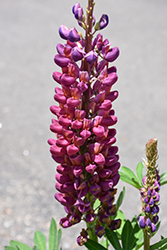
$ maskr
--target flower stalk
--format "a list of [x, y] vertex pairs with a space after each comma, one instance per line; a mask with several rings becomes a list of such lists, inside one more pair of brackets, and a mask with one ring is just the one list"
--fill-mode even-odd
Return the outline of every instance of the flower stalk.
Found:
[[[113, 127], [117, 121], [112, 105], [113, 101], [119, 96], [117, 90], [111, 90], [118, 78], [115, 66], [109, 67], [109, 63], [115, 61], [119, 55], [119, 50], [117, 47], [111, 48], [111, 44], [107, 39], [103, 40], [103, 36], [100, 32], [95, 38], [94, 33], [106, 27], [108, 23], [108, 16], [103, 14], [99, 21], [95, 26], [95, 17], [93, 16], [94, 0], [89, 0], [88, 3], [86, 19], [83, 10], [79, 3], [73, 6], [72, 11], [79, 24], [85, 31], [85, 36], [78, 32], [76, 28], [71, 29], [63, 25], [60, 26], [59, 33], [62, 39], [66, 40], [66, 44], [57, 44], [57, 53], [54, 58], [55, 63], [61, 68], [61, 72], [54, 71], [53, 78], [60, 86], [55, 88], [55, 93], [54, 98], [58, 105], [52, 105], [50, 109], [55, 116], [50, 127], [51, 131], [56, 134], [57, 139], [49, 139], [48, 142], [51, 146], [50, 151], [53, 159], [58, 163], [57, 170], [55, 177], [57, 182], [55, 186], [58, 191], [54, 197], [63, 205], [67, 215], [60, 220], [60, 225], [65, 228], [70, 227], [78, 223], [82, 220], [86, 222], [87, 228], [82, 230], [77, 240], [78, 244], [82, 245], [87, 241], [88, 237], [96, 241], [104, 235], [106, 227], [112, 230], [119, 228], [120, 224], [120, 220], [112, 220], [111, 216], [116, 214], [116, 207], [114, 204], [114, 198], [116, 191], [115, 187], [119, 180], [119, 175], [118, 170], [120, 167], [118, 152], [118, 147], [114, 146], [116, 139], [116, 131]], [[99, 206], [95, 207], [96, 200], [99, 200]], [[91, 31], [94, 26], [94, 32]]]
[[147, 172], [145, 177], [143, 177], [143, 186], [140, 190], [142, 205], [142, 209], [143, 215], [141, 215], [138, 219], [139, 226], [143, 229], [144, 235], [144, 250], [149, 250], [150, 248], [150, 234], [156, 232], [157, 228], [156, 227], [156, 223], [157, 225], [159, 219], [158, 215], [159, 211], [159, 204], [160, 198], [159, 194], [160, 188], [160, 178], [156, 163], [156, 162], [158, 158], [157, 143], [157, 139], [153, 138], [148, 141], [146, 145], [146, 153], [147, 161], [145, 161], [145, 165], [147, 168]]

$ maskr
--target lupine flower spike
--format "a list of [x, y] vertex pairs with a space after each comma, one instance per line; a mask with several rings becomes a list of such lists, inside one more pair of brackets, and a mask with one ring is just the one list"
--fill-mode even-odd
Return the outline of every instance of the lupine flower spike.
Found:
[[146, 145], [146, 153], [147, 161], [145, 161], [145, 165], [147, 168], [147, 173], [145, 177], [143, 179], [143, 186], [140, 190], [142, 205], [142, 209], [143, 215], [138, 218], [138, 221], [139, 225], [144, 231], [145, 238], [149, 238], [150, 233], [152, 233], [156, 231], [156, 225], [159, 219], [158, 215], [159, 211], [159, 206], [160, 197], [159, 193], [160, 189], [160, 178], [156, 163], [156, 162], [158, 158], [157, 143], [157, 139], [153, 138], [148, 141]]
[[[105, 226], [115, 231], [120, 225], [120, 220], [112, 220], [111, 216], [116, 214], [116, 205], [113, 204], [116, 191], [115, 187], [119, 180], [119, 175], [118, 170], [120, 166], [118, 153], [118, 147], [114, 146], [116, 139], [116, 131], [113, 127], [117, 121], [112, 105], [113, 101], [119, 96], [117, 90], [111, 90], [117, 79], [116, 66], [109, 66], [109, 62], [116, 60], [119, 55], [119, 49], [116, 47], [112, 49], [108, 39], [103, 40], [103, 36], [99, 33], [93, 40], [92, 30], [95, 20], [93, 13], [94, 4], [93, 0], [88, 0], [87, 15], [86, 19], [83, 10], [79, 3], [73, 6], [72, 11], [80, 26], [84, 28], [85, 32], [84, 36], [79, 33], [75, 27], [71, 29], [62, 24], [59, 29], [60, 37], [68, 42], [64, 44], [57, 44], [57, 53], [54, 58], [54, 62], [61, 68], [61, 72], [54, 71], [53, 78], [60, 86], [55, 88], [54, 100], [59, 104], [50, 107], [51, 112], [57, 117], [52, 122], [50, 128], [52, 132], [56, 134], [57, 138], [48, 140], [52, 157], [58, 164], [56, 177], [56, 189], [59, 191], [55, 194], [55, 198], [63, 205], [67, 215], [60, 220], [60, 225], [65, 228], [69, 227], [83, 220], [86, 222], [87, 228], [82, 230], [77, 240], [79, 245], [83, 245], [89, 237], [95, 240], [99, 237], [103, 236], [105, 232]], [[105, 28], [108, 23], [108, 19], [107, 15], [103, 15], [96, 26], [96, 30]], [[96, 200], [99, 200], [99, 207], [95, 206]]]

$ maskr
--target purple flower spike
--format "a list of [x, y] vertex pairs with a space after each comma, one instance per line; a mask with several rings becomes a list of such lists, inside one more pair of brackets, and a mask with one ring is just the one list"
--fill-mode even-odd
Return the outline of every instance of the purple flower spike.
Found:
[[[94, 34], [97, 29], [101, 30], [107, 26], [109, 20], [107, 15], [102, 15], [99, 21], [96, 25], [93, 31], [92, 27], [95, 23], [93, 12], [94, 3], [93, 0], [89, 2], [86, 18], [79, 2], [73, 6], [72, 11], [78, 23], [82, 26], [86, 33], [82, 36], [75, 28], [69, 29], [66, 25], [61, 25], [59, 29], [60, 37], [66, 40], [65, 44], [58, 43], [56, 47], [57, 53], [54, 59], [55, 63], [60, 67], [60, 72], [55, 71], [52, 78], [60, 85], [55, 87], [55, 91], [54, 100], [58, 103], [50, 107], [51, 112], [57, 117], [52, 122], [50, 129], [56, 135], [57, 139], [49, 139], [51, 156], [58, 164], [55, 177], [56, 181], [55, 188], [59, 191], [55, 195], [56, 200], [64, 206], [67, 215], [60, 220], [60, 225], [65, 228], [69, 227], [83, 220], [87, 222], [87, 230], [83, 229], [77, 240], [79, 245], [84, 245], [88, 238], [88, 234], [90, 227], [94, 225], [94, 232], [98, 237], [102, 237], [105, 232], [104, 228], [108, 227], [111, 231], [120, 227], [120, 220], [111, 220], [110, 216], [116, 214], [116, 206], [114, 202], [116, 191], [115, 186], [118, 182], [120, 178], [118, 170], [120, 167], [118, 152], [118, 147], [112, 145], [116, 142], [116, 131], [112, 126], [116, 124], [117, 120], [115, 112], [112, 108], [112, 103], [118, 96], [118, 91], [111, 89], [113, 85], [118, 79], [116, 67], [108, 64], [118, 57], [119, 51], [117, 47], [110, 50], [111, 44], [108, 39], [103, 39], [102, 34], [98, 34], [94, 39]], [[96, 200], [100, 202], [99, 208], [95, 210], [95, 204]], [[158, 200], [158, 195], [151, 194], [154, 200]]]
[[112, 61], [116, 60], [119, 55], [119, 51], [118, 47], [113, 47], [115, 48], [110, 49], [107, 53], [104, 58], [105, 58], [105, 60], [109, 62], [114, 62]]
[[59, 33], [60, 37], [66, 40], [68, 40], [69, 36], [70, 30], [67, 26], [63, 25], [61, 25], [59, 29]]

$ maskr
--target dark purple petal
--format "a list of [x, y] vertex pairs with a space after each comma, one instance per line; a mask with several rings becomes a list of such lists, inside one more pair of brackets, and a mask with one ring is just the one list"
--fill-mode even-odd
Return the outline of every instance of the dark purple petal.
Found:
[[111, 179], [107, 179], [103, 181], [102, 181], [99, 183], [103, 191], [107, 191], [113, 187], [113, 180]]
[[67, 182], [71, 181], [71, 180], [68, 174], [63, 174], [65, 175], [58, 173], [56, 173], [55, 178], [59, 183], [63, 184]]
[[101, 193], [101, 188], [98, 184], [94, 183], [96, 184], [90, 186], [89, 189], [90, 193], [92, 193], [95, 197], [100, 191]]
[[81, 8], [80, 3], [75, 4], [72, 8], [72, 11], [75, 16], [75, 14], [78, 8]]
[[103, 227], [101, 226], [100, 226], [96, 229], [95, 230], [95, 235], [96, 235], [101, 238], [105, 233], [105, 231]]
[[73, 197], [69, 196], [65, 196], [65, 195], [60, 193], [56, 193], [55, 196], [56, 199], [64, 206], [71, 206], [75, 203], [75, 199]]
[[106, 127], [111, 126], [117, 123], [117, 117], [113, 115], [114, 116], [109, 116], [105, 118], [103, 118], [101, 124], [106, 126], [108, 126]]
[[105, 58], [106, 61], [112, 62], [117, 59], [117, 58], [119, 55], [119, 51], [118, 47], [113, 47], [115, 48], [110, 49], [107, 53], [104, 58]]
[[105, 14], [104, 13], [100, 19], [99, 24], [99, 30], [103, 29], [108, 25], [109, 19], [108, 15]]
[[140, 216], [138, 221], [140, 228], [144, 229], [146, 225], [145, 218], [144, 216]]
[[83, 21], [84, 19], [83, 8], [77, 8], [75, 11], [75, 18], [80, 21]]
[[86, 222], [89, 222], [87, 223], [92, 222], [95, 220], [96, 216], [95, 214], [86, 214], [86, 218], [85, 216]]
[[152, 233], [156, 231], [157, 229], [155, 225], [154, 224], [153, 222], [151, 225], [151, 231]]
[[61, 219], [59, 223], [60, 223], [60, 224], [63, 228], [67, 228], [73, 225], [70, 223], [68, 218], [66, 217], [65, 217]]
[[146, 214], [147, 213], [150, 213], [150, 205], [148, 204], [145, 209]]
[[77, 28], [74, 28], [70, 30], [68, 38], [69, 41], [74, 42], [80, 41], [81, 38], [80, 37], [76, 29]]
[[97, 60], [98, 56], [95, 52], [91, 51], [89, 52], [85, 55], [85, 57], [86, 61], [90, 64], [92, 65], [96, 60]]
[[72, 51], [72, 52], [71, 56], [72, 54], [72, 59], [76, 62], [83, 59], [84, 54], [85, 54], [83, 50], [78, 47], [74, 47]]
[[59, 33], [60, 37], [66, 40], [68, 40], [69, 36], [70, 30], [67, 26], [63, 25], [61, 25], [59, 29]]

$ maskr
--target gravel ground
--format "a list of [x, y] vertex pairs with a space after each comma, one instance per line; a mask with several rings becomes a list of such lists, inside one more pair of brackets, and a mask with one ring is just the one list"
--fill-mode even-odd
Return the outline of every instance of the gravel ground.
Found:
[[[55, 192], [54, 185], [55, 164], [50, 156], [49, 147], [46, 142], [52, 135], [49, 130], [50, 121], [53, 116], [49, 113], [49, 106], [54, 103], [53, 98], [55, 84], [51, 77], [53, 71], [58, 70], [53, 62], [56, 43], [61, 42], [57, 31], [59, 26], [63, 23], [70, 27], [75, 27], [76, 23], [71, 13], [71, 8], [76, 2], [72, 0], [53, 1], [35, 0], [5, 0], [0, 3], [0, 82], [1, 86], [0, 97], [0, 177], [0, 249], [4, 249], [11, 239], [18, 240], [33, 247], [33, 235], [36, 230], [41, 230], [48, 238], [48, 231], [51, 218], [54, 217], [57, 222], [65, 214], [61, 206], [53, 198]], [[114, 105], [119, 121], [116, 126], [117, 130], [117, 145], [119, 146], [120, 160], [122, 164], [134, 169], [139, 161], [144, 157], [145, 145], [150, 138], [157, 137], [159, 142], [159, 164], [161, 173], [166, 170], [167, 133], [167, 102], [166, 98], [167, 92], [166, 80], [167, 76], [167, 4], [166, 0], [142, 0], [138, 1], [124, 0], [113, 1], [105, 0], [101, 1], [96, 0], [95, 15], [98, 19], [102, 13], [107, 13], [110, 17], [110, 25], [102, 32], [112, 43], [120, 48], [121, 54], [119, 58], [115, 63], [118, 69], [119, 82], [113, 87], [118, 90], [120, 95]], [[126, 184], [126, 197], [122, 208], [129, 219], [140, 212], [139, 193]], [[63, 231], [62, 245], [64, 250], [73, 249], [80, 249], [76, 244], [76, 237], [81, 227], [80, 225]], [[166, 196], [167, 189], [165, 185], [161, 192], [161, 206], [160, 217], [163, 218], [161, 228], [154, 241], [162, 234], [167, 238], [167, 223]], [[86, 0], [80, 0], [82, 6], [86, 6]], [[120, 183], [118, 187], [120, 192], [124, 184]]]

